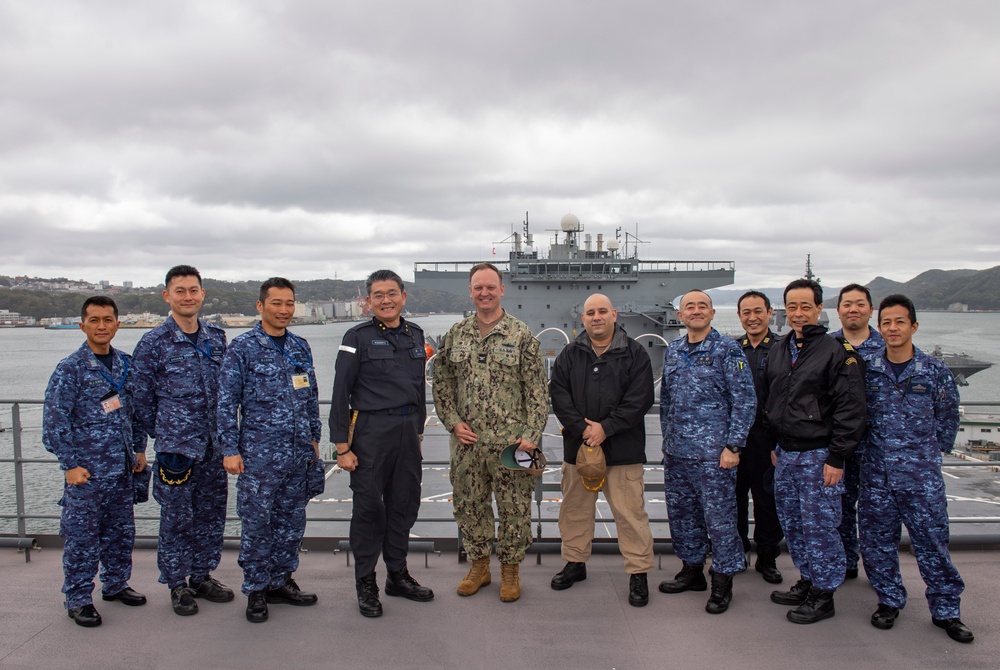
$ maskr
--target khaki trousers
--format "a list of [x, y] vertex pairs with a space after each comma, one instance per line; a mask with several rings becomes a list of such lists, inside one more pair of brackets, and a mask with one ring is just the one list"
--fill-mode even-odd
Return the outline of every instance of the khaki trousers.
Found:
[[[644, 501], [643, 464], [608, 466], [606, 479], [602, 491], [610, 507], [616, 524], [620, 550], [624, 558], [625, 570], [628, 574], [648, 573], [653, 569], [653, 541]], [[590, 491], [584, 487], [575, 465], [563, 463], [561, 486], [563, 496], [558, 522], [562, 543], [562, 559], [568, 562], [586, 562], [591, 553], [595, 530], [595, 520], [598, 492]]]

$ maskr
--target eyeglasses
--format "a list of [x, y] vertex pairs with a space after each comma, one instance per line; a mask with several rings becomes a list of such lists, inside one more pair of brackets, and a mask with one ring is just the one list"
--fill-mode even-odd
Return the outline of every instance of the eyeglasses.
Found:
[[380, 302], [385, 299], [395, 300], [401, 297], [401, 292], [397, 291], [391, 291], [387, 293], [376, 292], [371, 295], [371, 300], [373, 301]]

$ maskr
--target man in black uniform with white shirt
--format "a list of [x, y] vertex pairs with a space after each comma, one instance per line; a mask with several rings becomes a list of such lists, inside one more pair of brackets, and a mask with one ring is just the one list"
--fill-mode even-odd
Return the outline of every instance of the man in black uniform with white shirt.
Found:
[[400, 275], [389, 270], [377, 270], [366, 279], [367, 299], [374, 318], [347, 331], [338, 352], [330, 418], [331, 439], [335, 446], [338, 466], [350, 473], [354, 501], [349, 541], [356, 560], [355, 569], [359, 610], [364, 617], [377, 617], [383, 615], [375, 572], [380, 553], [388, 571], [385, 587], [386, 594], [423, 602], [434, 598], [432, 590], [417, 583], [408, 573], [406, 561], [410, 530], [416, 519], [420, 503], [421, 479], [421, 441], [426, 415], [426, 390], [424, 376], [426, 357], [423, 330], [400, 317], [407, 298]]

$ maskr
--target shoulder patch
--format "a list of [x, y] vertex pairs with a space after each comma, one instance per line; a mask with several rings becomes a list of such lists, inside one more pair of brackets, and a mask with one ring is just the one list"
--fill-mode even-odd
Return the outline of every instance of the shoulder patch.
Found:
[[845, 359], [845, 365], [848, 365], [857, 364], [857, 360], [854, 356], [850, 356]]

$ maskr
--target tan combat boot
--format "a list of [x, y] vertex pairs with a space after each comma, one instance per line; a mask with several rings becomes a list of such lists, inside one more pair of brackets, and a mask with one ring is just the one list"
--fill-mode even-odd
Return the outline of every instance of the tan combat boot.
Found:
[[504, 602], [512, 602], [519, 599], [521, 592], [519, 573], [519, 564], [511, 564], [505, 563], [501, 565], [501, 578], [500, 599]]
[[470, 596], [476, 594], [481, 587], [491, 584], [491, 575], [489, 565], [489, 556], [474, 560], [470, 569], [465, 577], [459, 584], [457, 588], [458, 594], [462, 596]]

